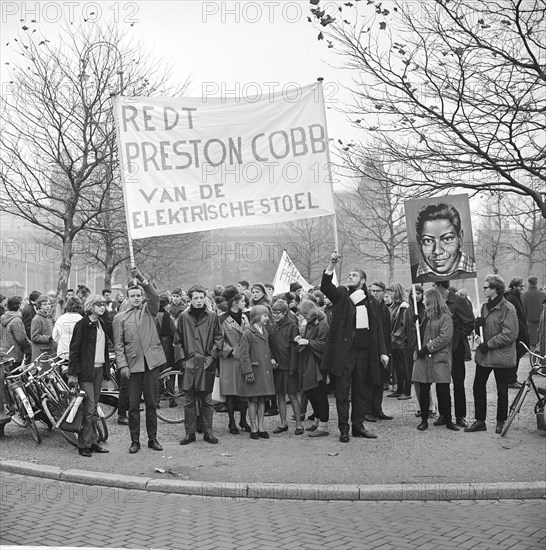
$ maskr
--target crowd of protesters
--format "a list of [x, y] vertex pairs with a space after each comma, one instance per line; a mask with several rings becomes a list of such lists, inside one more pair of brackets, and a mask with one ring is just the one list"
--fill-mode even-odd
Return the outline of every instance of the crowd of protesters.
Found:
[[[131, 454], [140, 451], [140, 405], [144, 397], [148, 447], [159, 452], [156, 411], [159, 373], [168, 367], [183, 370], [185, 433], [180, 445], [195, 443], [197, 432], [210, 444], [219, 443], [212, 426], [215, 411], [227, 412], [229, 434], [236, 435], [246, 432], [252, 440], [269, 439], [263, 417], [279, 415], [276, 436], [288, 431], [293, 420], [295, 435], [316, 438], [330, 435], [328, 393], [335, 394], [340, 442], [347, 443], [352, 437], [377, 438], [369, 424], [394, 418], [383, 411], [383, 397], [409, 401], [415, 389], [417, 429], [424, 432], [432, 424], [454, 431], [478, 432], [486, 430], [487, 380], [493, 371], [497, 389], [496, 434], [501, 432], [508, 413], [508, 389], [520, 387], [516, 374], [527, 345], [545, 355], [546, 337], [546, 293], [538, 288], [537, 277], [529, 277], [526, 293], [522, 277], [514, 277], [507, 286], [499, 275], [487, 275], [483, 285], [484, 302], [476, 318], [465, 290], [456, 290], [446, 281], [406, 289], [399, 283], [368, 282], [364, 271], [357, 268], [350, 270], [346, 285], [336, 287], [331, 280], [340, 255], [334, 252], [319, 285], [306, 291], [295, 281], [289, 291], [275, 295], [273, 284], [240, 282], [208, 290], [200, 285], [160, 293], [135, 267], [126, 292], [115, 295], [107, 288], [98, 296], [82, 284], [58, 300], [54, 293], [31, 292], [27, 299], [0, 296], [0, 346], [18, 365], [41, 356], [61, 356], [67, 358], [66, 376], [86, 392], [78, 450], [85, 458], [109, 450], [99, 445], [93, 428], [103, 379], [110, 375], [109, 350], [114, 353], [122, 384], [117, 422], [129, 426]], [[468, 425], [465, 387], [465, 362], [471, 358], [469, 340], [472, 335], [476, 338], [474, 390], [475, 420]], [[226, 403], [215, 403], [212, 398], [214, 384]], [[438, 414], [430, 385], [435, 384]]]

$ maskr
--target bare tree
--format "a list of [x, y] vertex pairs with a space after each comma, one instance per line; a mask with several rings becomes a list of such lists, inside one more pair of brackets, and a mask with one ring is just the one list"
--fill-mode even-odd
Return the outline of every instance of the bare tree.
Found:
[[407, 177], [402, 184], [410, 188], [419, 187], [433, 193], [459, 187], [474, 192], [493, 191], [531, 198], [536, 208], [546, 217], [546, 150], [544, 146], [546, 99], [545, 93], [546, 9], [543, 0], [502, 0], [479, 2], [472, 0], [437, 0], [416, 3], [397, 1], [385, 5], [381, 2], [339, 2], [336, 13], [331, 11], [332, 2], [311, 1], [311, 10], [320, 29], [319, 39], [326, 38], [329, 47], [337, 48], [343, 60], [343, 66], [354, 71], [353, 105], [349, 110], [356, 125], [366, 130], [378, 144], [371, 152], [378, 150], [393, 163], [403, 162], [407, 169]]
[[334, 247], [335, 240], [331, 231], [332, 221], [329, 217], [303, 219], [285, 224], [283, 232], [287, 244], [287, 253], [305, 279], [311, 284], [320, 281], [320, 275]]
[[343, 228], [348, 240], [347, 247], [373, 265], [381, 264], [387, 267], [389, 283], [393, 281], [396, 261], [407, 262], [406, 229], [404, 211], [404, 201], [408, 199], [408, 193], [399, 187], [397, 176], [386, 171], [380, 159], [371, 159], [364, 148], [354, 146], [341, 151], [345, 169], [349, 169], [351, 185], [345, 192], [337, 194], [339, 205], [338, 209], [340, 224]]
[[504, 212], [502, 198], [500, 194], [495, 194], [487, 198], [484, 203], [480, 208], [480, 225], [477, 232], [476, 249], [476, 255], [478, 259], [486, 265], [491, 267], [494, 273], [498, 274], [500, 270], [506, 266], [512, 257], [508, 243], [509, 231], [509, 225]]
[[[15, 50], [24, 60], [12, 69], [11, 89], [0, 100], [0, 121], [3, 128], [0, 139], [3, 154], [0, 161], [1, 194], [0, 209], [21, 217], [50, 233], [62, 249], [57, 293], [65, 294], [72, 262], [74, 242], [77, 236], [94, 223], [99, 226], [98, 217], [106, 212], [118, 212], [123, 207], [118, 198], [110, 195], [117, 158], [110, 94], [116, 92], [134, 95], [165, 93], [169, 68], [146, 55], [141, 45], [131, 45], [117, 27], [84, 27], [74, 30], [69, 27], [63, 29], [58, 43], [54, 45], [44, 37], [38, 38], [30, 26], [23, 25], [19, 38], [15, 39]], [[172, 95], [181, 95], [187, 83], [169, 88]], [[122, 71], [124, 84], [117, 81]]]

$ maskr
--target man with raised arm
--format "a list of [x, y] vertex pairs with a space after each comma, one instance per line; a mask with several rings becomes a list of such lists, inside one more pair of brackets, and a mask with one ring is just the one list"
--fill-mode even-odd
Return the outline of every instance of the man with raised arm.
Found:
[[159, 310], [159, 297], [154, 287], [142, 274], [138, 268], [132, 267], [131, 276], [137, 280], [129, 283], [127, 291], [127, 303], [122, 311], [115, 316], [113, 322], [113, 329], [117, 367], [122, 379], [127, 379], [129, 400], [129, 429], [131, 437], [131, 445], [129, 452], [133, 454], [140, 450], [140, 402], [143, 393], [146, 410], [146, 427], [148, 438], [148, 447], [157, 451], [164, 450], [157, 440], [157, 401], [160, 367], [167, 361], [160, 341], [156, 324], [156, 316]]
[[334, 383], [340, 441], [345, 443], [349, 441], [349, 395], [351, 395], [352, 410], [350, 415], [353, 437], [374, 438], [378, 437], [364, 427], [364, 418], [366, 414], [366, 403], [371, 401], [371, 391], [373, 386], [381, 383], [381, 362], [386, 367], [389, 360], [383, 334], [379, 305], [376, 299], [367, 292], [365, 271], [357, 268], [350, 271], [347, 280], [347, 286], [336, 288], [332, 281], [335, 266], [342, 256], [335, 250], [322, 277], [321, 290], [333, 304], [332, 319], [322, 360], [325, 367]]

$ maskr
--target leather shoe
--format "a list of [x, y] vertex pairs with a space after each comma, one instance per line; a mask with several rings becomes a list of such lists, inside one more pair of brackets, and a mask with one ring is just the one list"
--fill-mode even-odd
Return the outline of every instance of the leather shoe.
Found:
[[254, 440], [259, 440], [260, 437], [258, 432], [252, 432], [251, 430], [250, 434], [250, 438]]
[[460, 431], [460, 428], [456, 424], [451, 421], [447, 421], [445, 424], [446, 428], [453, 431]]
[[211, 444], [217, 444], [218, 442], [218, 440], [212, 433], [208, 432], [210, 433], [205, 433], [203, 437], [204, 441], [205, 441]]
[[128, 418], [125, 416], [119, 416], [117, 422], [120, 425], [128, 425], [129, 423]]
[[264, 431], [259, 431], [258, 434], [259, 438], [268, 439], [270, 437], [268, 432]]
[[411, 399], [412, 396], [411, 395], [403, 394], [398, 397], [398, 400], [407, 400]]
[[132, 441], [129, 451], [132, 454], [139, 452], [140, 448], [140, 443], [137, 441]]
[[349, 442], [350, 440], [349, 434], [344, 432], [343, 434], [342, 432], [339, 438], [339, 441], [345, 443]]
[[283, 426], [285, 427], [278, 426], [280, 427], [275, 428], [273, 431], [274, 434], [277, 434], [288, 431], [288, 426]]
[[274, 408], [273, 408], [264, 412], [264, 416], [275, 416], [279, 414], [279, 410]]
[[110, 450], [97, 444], [92, 444], [90, 448], [91, 453], [92, 452], [101, 453], [108, 453], [109, 451]]
[[78, 448], [78, 451], [79, 455], [86, 457], [92, 457], [90, 449], [86, 448]]
[[380, 420], [392, 420], [394, 417], [386, 414], [382, 412], [381, 412], [375, 415], [376, 420], [377, 419]]
[[148, 447], [153, 450], [158, 451], [162, 451], [163, 449], [163, 447], [158, 443], [157, 439], [150, 439], [148, 442]]
[[465, 418], [463, 417], [456, 417], [456, 424], [461, 427], [464, 428], [468, 427], [468, 424]]
[[441, 415], [439, 415], [437, 420], [433, 422], [433, 425], [436, 426], [442, 426], [446, 423], [443, 416]]
[[501, 434], [504, 427], [505, 422], [501, 421], [497, 421], [495, 432], [497, 434]]
[[377, 438], [377, 435], [367, 430], [363, 427], [361, 428], [353, 428], [352, 433], [353, 437], [361, 437], [371, 439], [373, 439]]
[[418, 430], [420, 431], [424, 431], [429, 428], [427, 420], [422, 420], [422, 421], [417, 427]]
[[394, 392], [392, 393], [387, 395], [386, 397], [391, 398], [397, 398], [401, 396], [402, 394], [400, 393]]
[[239, 426], [246, 432], [251, 432], [251, 428], [247, 421], [246, 420], [244, 421], [240, 421]]
[[480, 421], [476, 420], [473, 424], [463, 430], [466, 432], [471, 432], [486, 431], [487, 427], [485, 421]]
[[370, 422], [376, 422], [376, 420], [375, 416], [369, 415], [365, 415], [364, 418], [365, 421]]
[[318, 425], [314, 424], [304, 429], [307, 431], [312, 432], [318, 429]]
[[234, 422], [232, 423], [230, 422], [228, 427], [231, 434], [238, 435], [240, 432], [235, 423]]
[[187, 445], [196, 441], [196, 437], [195, 433], [191, 434], [187, 434], [180, 442], [180, 445]]
[[295, 429], [295, 435], [302, 435], [304, 433], [304, 429], [301, 427], [299, 427]]

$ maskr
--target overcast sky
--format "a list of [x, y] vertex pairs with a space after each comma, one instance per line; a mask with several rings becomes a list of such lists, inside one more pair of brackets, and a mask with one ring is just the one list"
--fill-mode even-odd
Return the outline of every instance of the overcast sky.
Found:
[[18, 35], [24, 23], [31, 23], [53, 41], [61, 24], [71, 20], [76, 26], [87, 19], [87, 24], [98, 24], [116, 21], [122, 26], [129, 27], [135, 38], [144, 42], [159, 58], [170, 60], [181, 78], [189, 75], [192, 81], [188, 95], [201, 96], [204, 91], [210, 95], [229, 94], [252, 95], [287, 89], [294, 83], [305, 85], [315, 81], [320, 76], [324, 77], [329, 134], [331, 138], [347, 139], [356, 135], [342, 115], [333, 111], [346, 95], [342, 90], [342, 83], [348, 83], [349, 73], [333, 67], [340, 62], [324, 43], [317, 40], [318, 30], [307, 22], [310, 4], [307, 0], [247, 1], [229, 2], [207, 1], [75, 2], [64, 1], [57, 2], [1, 2], [1, 34], [2, 80], [6, 81], [5, 60], [12, 60], [7, 42]]

